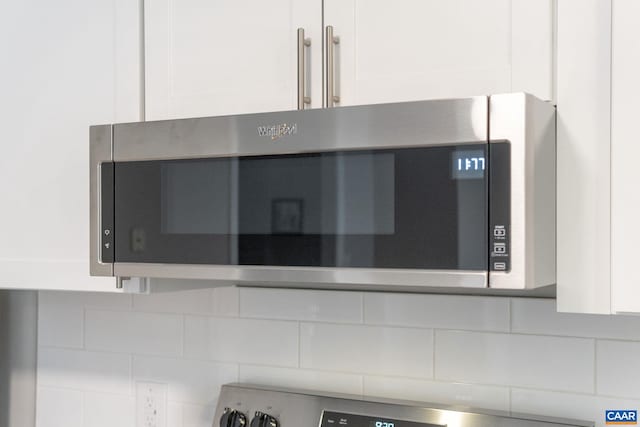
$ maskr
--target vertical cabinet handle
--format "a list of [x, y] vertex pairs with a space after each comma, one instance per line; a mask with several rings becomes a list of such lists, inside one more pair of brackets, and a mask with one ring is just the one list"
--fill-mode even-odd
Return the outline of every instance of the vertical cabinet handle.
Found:
[[305, 104], [311, 104], [311, 98], [305, 95], [306, 87], [306, 62], [305, 49], [311, 45], [311, 41], [309, 38], [305, 38], [305, 33], [303, 28], [298, 28], [297, 33], [297, 50], [298, 48], [297, 57], [298, 86], [297, 105], [297, 109], [302, 111], [305, 107]]
[[326, 108], [335, 106], [333, 105], [340, 102], [340, 97], [335, 92], [335, 45], [339, 44], [339, 37], [333, 35], [333, 26], [327, 26], [325, 30], [325, 51], [326, 55], [325, 60], [325, 74], [326, 82], [323, 106]]

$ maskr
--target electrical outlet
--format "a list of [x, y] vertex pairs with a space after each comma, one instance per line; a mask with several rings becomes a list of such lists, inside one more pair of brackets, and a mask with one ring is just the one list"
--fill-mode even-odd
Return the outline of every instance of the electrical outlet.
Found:
[[136, 382], [136, 427], [166, 427], [167, 419], [167, 384], [148, 382]]

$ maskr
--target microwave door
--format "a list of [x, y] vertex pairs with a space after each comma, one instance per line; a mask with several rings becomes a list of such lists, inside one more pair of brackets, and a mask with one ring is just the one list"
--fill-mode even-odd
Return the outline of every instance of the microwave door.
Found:
[[487, 144], [463, 144], [459, 145], [341, 151], [281, 155], [130, 162], [115, 162], [115, 263], [277, 268], [386, 270], [404, 274], [426, 270], [437, 274], [487, 270], [487, 247], [488, 201]]

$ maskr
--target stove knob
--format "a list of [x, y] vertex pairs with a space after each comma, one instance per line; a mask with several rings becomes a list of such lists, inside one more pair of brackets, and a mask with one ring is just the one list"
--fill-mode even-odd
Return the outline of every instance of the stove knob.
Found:
[[268, 414], [260, 412], [256, 412], [254, 418], [252, 419], [250, 427], [279, 427], [278, 420], [274, 417]]
[[229, 408], [225, 408], [220, 420], [220, 427], [245, 427], [247, 423], [246, 417], [243, 413], [236, 410], [232, 410]]

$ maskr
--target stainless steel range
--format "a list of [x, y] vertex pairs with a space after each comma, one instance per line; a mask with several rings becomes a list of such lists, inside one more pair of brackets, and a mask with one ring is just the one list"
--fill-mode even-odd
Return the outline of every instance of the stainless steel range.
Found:
[[572, 426], [592, 427], [595, 423], [583, 421], [526, 415], [511, 415], [494, 411], [473, 411], [466, 409], [441, 407], [413, 402], [385, 400], [364, 400], [356, 395], [320, 394], [315, 392], [239, 384], [230, 384], [222, 387], [213, 426], [228, 427], [387, 427], [562, 427]]

